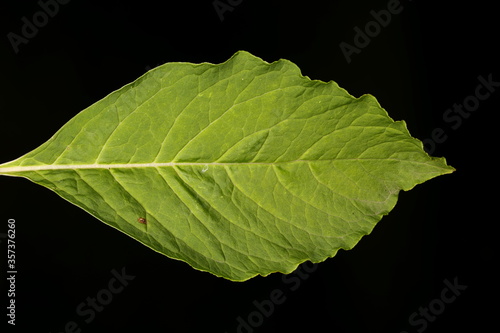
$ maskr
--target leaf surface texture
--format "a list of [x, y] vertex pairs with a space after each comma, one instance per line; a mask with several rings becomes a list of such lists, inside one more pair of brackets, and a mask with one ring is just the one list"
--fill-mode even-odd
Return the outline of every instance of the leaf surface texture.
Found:
[[268, 63], [244, 51], [240, 51], [223, 64], [167, 63], [152, 70], [79, 113], [44, 144], [18, 159], [0, 166], [0, 174], [24, 177], [51, 190], [104, 222], [168, 257], [188, 262], [192, 267], [235, 281], [243, 281], [260, 274], [264, 276], [274, 272], [290, 273], [303, 261], [320, 262], [335, 255], [339, 249], [350, 249], [365, 235], [370, 233], [378, 221], [395, 206], [399, 190], [409, 190], [418, 184], [454, 170], [441, 158], [430, 157], [423, 149], [422, 143], [410, 135], [403, 120], [394, 122], [371, 94], [355, 98], [333, 82], [324, 83], [302, 76], [298, 67], [285, 59]]

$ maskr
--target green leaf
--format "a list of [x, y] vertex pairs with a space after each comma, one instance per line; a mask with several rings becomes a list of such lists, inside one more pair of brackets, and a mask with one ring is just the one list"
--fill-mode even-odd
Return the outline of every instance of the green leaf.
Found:
[[107, 224], [121, 231], [166, 256], [187, 262], [193, 267], [235, 281], [243, 281], [259, 274], [264, 276], [274, 272], [290, 273], [303, 261], [320, 262], [335, 255], [339, 249], [350, 249], [365, 235], [370, 233], [378, 221], [395, 206], [398, 193], [439, 175], [454, 172], [443, 158], [434, 158], [425, 153], [421, 142], [411, 137], [403, 121], [394, 122], [371, 94], [356, 99], [333, 82], [315, 81], [301, 75], [299, 68], [285, 59], [269, 63], [241, 50], [223, 64], [168, 63], [152, 70], [79, 113], [43, 145], [18, 159], [0, 166], [0, 174], [24, 177], [48, 188]]

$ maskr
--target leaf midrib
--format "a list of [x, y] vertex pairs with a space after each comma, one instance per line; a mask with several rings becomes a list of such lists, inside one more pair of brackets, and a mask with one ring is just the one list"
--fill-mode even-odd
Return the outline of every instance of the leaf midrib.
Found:
[[201, 167], [214, 166], [241, 166], [245, 165], [264, 166], [274, 166], [301, 163], [322, 163], [338, 161], [365, 161], [374, 160], [409, 162], [415, 164], [427, 164], [424, 162], [412, 161], [408, 161], [395, 158], [334, 158], [336, 159], [314, 160], [299, 160], [275, 162], [177, 162], [155, 163], [134, 163], [112, 164], [80, 164], [70, 165], [66, 164], [62, 165], [45, 165], [27, 166], [5, 167], [0, 166], [0, 174], [22, 172], [37, 171], [60, 170], [101, 169], [122, 169], [145, 168], [178, 167], [176, 166], [197, 166]]

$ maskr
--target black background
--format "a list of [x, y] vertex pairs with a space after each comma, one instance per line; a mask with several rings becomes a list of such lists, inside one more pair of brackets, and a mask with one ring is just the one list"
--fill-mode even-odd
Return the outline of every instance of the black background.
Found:
[[[431, 152], [435, 156], [444, 156], [457, 170], [454, 174], [439, 177], [400, 194], [397, 206], [355, 248], [317, 265], [308, 278], [296, 278], [300, 285], [285, 282], [279, 273], [237, 284], [190, 268], [187, 264], [168, 259], [111, 228], [46, 189], [19, 178], [0, 177], [0, 233], [7, 233], [7, 219], [16, 219], [16, 328], [9, 326], [8, 331], [63, 332], [67, 322], [74, 321], [83, 332], [237, 332], [238, 317], [246, 318], [256, 309], [253, 301], [267, 300], [274, 289], [283, 290], [285, 299], [253, 332], [418, 332], [407, 320], [411, 314], [440, 296], [446, 279], [468, 286], [424, 332], [453, 332], [461, 328], [484, 332], [492, 330], [499, 302], [494, 268], [498, 262], [494, 249], [498, 219], [495, 213], [497, 178], [494, 138], [496, 133], [500, 90], [495, 92], [455, 130], [442, 118], [446, 110], [474, 93], [480, 75], [500, 82], [498, 62], [498, 21], [494, 4], [452, 2], [438, 5], [422, 1], [401, 0], [402, 12], [392, 16], [391, 22], [348, 64], [339, 46], [342, 41], [353, 45], [354, 29], [374, 20], [369, 11], [385, 9], [389, 1], [231, 1], [237, 5], [220, 20], [212, 1], [95, 1], [71, 0], [15, 53], [6, 35], [11, 32], [20, 35], [24, 16], [30, 21], [41, 8], [37, 1], [3, 1], [0, 7], [0, 163], [12, 160], [42, 144], [76, 113], [161, 63], [173, 61], [221, 63], [242, 48], [270, 62], [282, 58], [293, 60], [310, 79], [333, 80], [355, 96], [372, 93], [395, 120], [405, 120], [412, 135], [424, 141], [435, 129], [442, 128], [448, 137]], [[89, 324], [74, 312], [77, 306], [107, 286], [114, 269], [135, 277]], [[1, 238], [1, 322], [7, 322], [6, 247], [6, 238]]]

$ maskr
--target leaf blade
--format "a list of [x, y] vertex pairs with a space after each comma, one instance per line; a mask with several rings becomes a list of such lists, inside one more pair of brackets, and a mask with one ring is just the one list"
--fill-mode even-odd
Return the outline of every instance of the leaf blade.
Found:
[[[0, 174], [25, 177], [52, 190], [104, 222], [169, 257], [187, 262], [194, 268], [237, 281], [278, 271], [289, 273], [305, 260], [319, 262], [335, 255], [338, 249], [351, 249], [363, 235], [369, 234], [377, 222], [395, 206], [398, 193], [439, 175], [453, 172], [443, 158], [432, 158], [424, 152], [421, 142], [411, 137], [403, 121], [394, 122], [371, 94], [355, 98], [333, 82], [314, 81], [301, 75], [298, 67], [285, 59], [270, 64], [241, 50], [223, 64], [168, 63], [148, 73], [79, 113], [44, 144], [19, 159], [0, 166]], [[136, 223], [138, 218], [146, 218], [147, 224]]]

